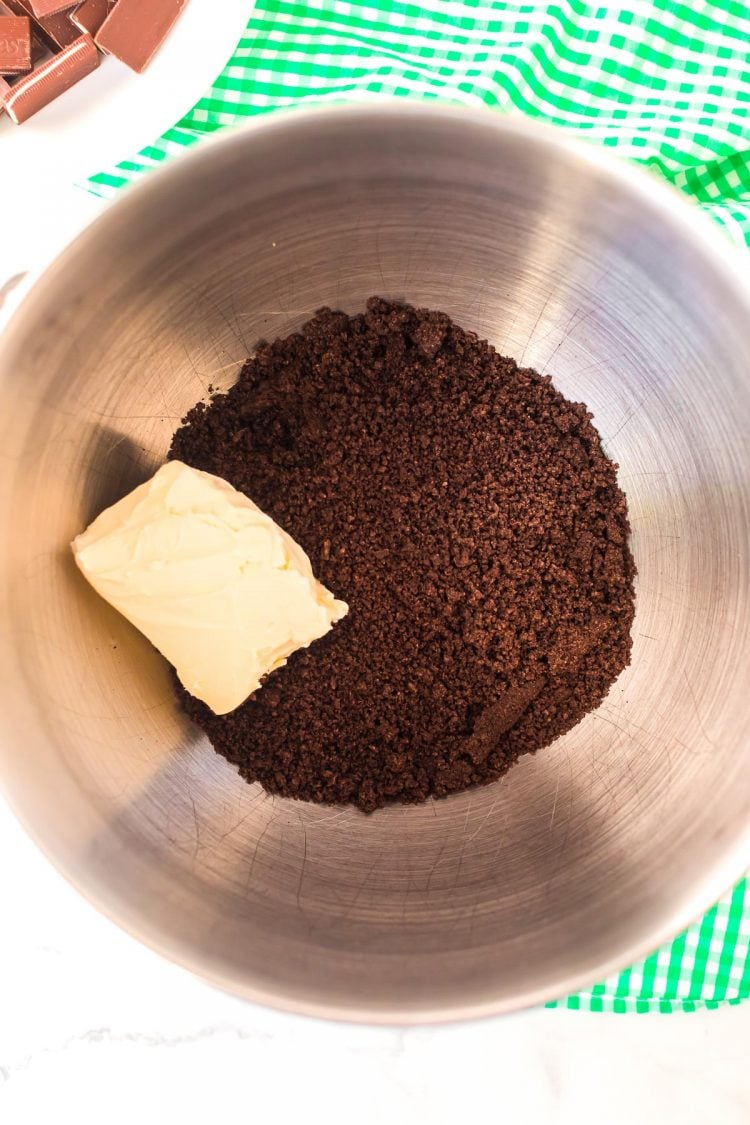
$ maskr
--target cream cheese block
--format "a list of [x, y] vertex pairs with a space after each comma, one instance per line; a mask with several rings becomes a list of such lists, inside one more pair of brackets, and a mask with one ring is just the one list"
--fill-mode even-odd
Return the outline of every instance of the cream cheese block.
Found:
[[71, 544], [78, 566], [93, 588], [143, 633], [174, 667], [184, 688], [220, 715], [234, 710], [258, 689], [264, 676], [285, 663], [291, 654], [326, 634], [349, 610], [315, 579], [309, 557], [293, 539], [247, 497], [221, 478], [172, 460], [161, 467], [151, 479], [99, 515]]

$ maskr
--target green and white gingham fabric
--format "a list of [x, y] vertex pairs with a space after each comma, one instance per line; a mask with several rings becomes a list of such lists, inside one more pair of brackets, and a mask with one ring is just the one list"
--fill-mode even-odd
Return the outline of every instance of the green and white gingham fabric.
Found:
[[257, 0], [241, 42], [214, 86], [181, 121], [141, 153], [92, 179], [91, 188], [105, 196], [209, 133], [247, 117], [296, 104], [406, 96], [517, 110], [559, 125], [651, 167], [698, 200], [739, 243], [750, 242], [750, 7], [740, 0], [638, 0], [602, 6], [569, 0], [553, 3], [507, 3], [502, 0], [370, 0], [366, 4], [344, 0]]
[[[737, 244], [750, 245], [750, 8], [740, 0], [627, 0], [596, 5], [573, 0], [556, 3], [507, 3], [502, 0], [367, 0], [256, 0], [248, 0], [249, 22], [237, 49], [211, 89], [182, 120], [134, 157], [92, 178], [88, 188], [106, 197], [210, 133], [243, 118], [293, 105], [398, 96], [434, 99], [519, 111], [555, 124], [646, 165], [695, 198]], [[750, 891], [744, 879], [694, 926], [640, 963], [552, 1006], [616, 1012], [692, 1010], [750, 997]]]

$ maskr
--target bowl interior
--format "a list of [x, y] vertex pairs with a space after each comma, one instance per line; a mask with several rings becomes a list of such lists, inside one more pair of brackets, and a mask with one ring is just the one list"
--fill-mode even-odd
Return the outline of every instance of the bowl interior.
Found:
[[[16, 811], [52, 859], [99, 906], [151, 945], [230, 989], [283, 1006], [352, 1018], [416, 1020], [507, 1009], [555, 995], [636, 955], [683, 925], [742, 871], [750, 856], [750, 769], [748, 763], [748, 478], [750, 303], [737, 278], [684, 207], [663, 189], [528, 125], [450, 111], [379, 108], [291, 116], [224, 139], [171, 168], [120, 202], [74, 244], [30, 292], [0, 346], [4, 624], [0, 646], [0, 778]], [[598, 711], [545, 751], [524, 760], [500, 783], [419, 807], [386, 809], [371, 816], [277, 799], [243, 782], [176, 710], [165, 667], [147, 643], [83, 583], [72, 562], [67, 543], [96, 513], [147, 477], [161, 463], [182, 414], [212, 386], [228, 387], [258, 338], [289, 333], [324, 303], [356, 312], [373, 293], [442, 309], [516, 359], [551, 374], [563, 394], [587, 402], [628, 495], [638, 576], [633, 660]]]

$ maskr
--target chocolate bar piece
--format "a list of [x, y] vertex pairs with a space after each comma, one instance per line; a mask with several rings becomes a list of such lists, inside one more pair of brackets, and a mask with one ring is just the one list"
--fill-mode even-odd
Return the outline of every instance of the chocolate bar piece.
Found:
[[32, 65], [31, 50], [31, 21], [26, 17], [20, 17], [0, 14], [0, 75], [22, 74], [30, 70]]
[[80, 35], [80, 29], [75, 26], [71, 20], [69, 11], [62, 11], [45, 17], [35, 16], [31, 7], [31, 0], [5, 0], [6, 5], [13, 10], [14, 14], [30, 16], [32, 20], [32, 35], [36, 35], [48, 48], [55, 52], [72, 44]]
[[75, 5], [75, 0], [29, 0], [29, 5], [32, 16], [43, 18], [71, 8]]
[[35, 21], [38, 32], [43, 41], [54, 51], [60, 50], [73, 44], [80, 35], [80, 31], [73, 23], [68, 12], [63, 11], [44, 17], [38, 17]]
[[[80, 31], [73, 23], [69, 14], [66, 10], [43, 17], [35, 17], [35, 23], [39, 36], [51, 50], [56, 51], [72, 45], [80, 35]], [[26, 6], [29, 7], [29, 0], [23, 0]]]
[[11, 119], [17, 124], [23, 123], [69, 88], [95, 70], [99, 63], [99, 55], [91, 36], [83, 35], [70, 46], [62, 50], [30, 74], [20, 79], [4, 98], [4, 107]]
[[104, 22], [95, 38], [97, 46], [102, 50], [115, 56], [136, 72], [143, 71], [170, 30], [184, 6], [185, 0], [118, 0], [111, 13]]
[[[0, 118], [4, 111], [4, 101], [11, 88], [9, 84], [0, 75]], [[0, 16], [10, 16], [16, 14], [1, 0], [0, 1]]]
[[95, 36], [114, 7], [116, 0], [86, 0], [73, 11], [70, 17], [74, 24], [83, 32]]
[[12, 15], [22, 18], [31, 18], [31, 44], [32, 66], [36, 66], [38, 62], [43, 61], [48, 55], [48, 48], [42, 39], [33, 17], [29, 17], [30, 9], [18, 0], [0, 0], [0, 15], [8, 16]]
[[11, 85], [0, 76], [0, 119], [5, 111], [5, 100], [11, 90]]

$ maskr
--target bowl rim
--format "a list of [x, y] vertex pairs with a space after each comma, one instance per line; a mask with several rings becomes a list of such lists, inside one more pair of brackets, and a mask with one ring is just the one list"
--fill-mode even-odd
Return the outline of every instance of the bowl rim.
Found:
[[[0, 360], [4, 347], [4, 338], [34, 289], [53, 271], [64, 266], [66, 258], [82, 240], [96, 236], [98, 226], [106, 224], [114, 207], [120, 216], [154, 191], [164, 192], [172, 178], [189, 176], [199, 164], [208, 165], [219, 148], [247, 142], [269, 131], [281, 133], [334, 118], [380, 118], [393, 121], [441, 119], [450, 124], [465, 122], [502, 134], [530, 139], [554, 152], [566, 154], [663, 214], [732, 286], [746, 306], [750, 325], [750, 274], [744, 254], [692, 200], [667, 181], [649, 173], [645, 167], [620, 158], [562, 128], [514, 112], [506, 113], [488, 108], [387, 97], [373, 100], [284, 108], [225, 129], [123, 189], [71, 239], [25, 276], [0, 311]], [[750, 825], [728, 845], [725, 855], [696, 884], [684, 903], [647, 936], [591, 966], [590, 971], [573, 973], [559, 980], [553, 994], [548, 987], [531, 988], [516, 996], [453, 1004], [392, 1006], [386, 1010], [353, 1001], [347, 1004], [297, 998], [285, 992], [266, 989], [237, 978], [204, 956], [199, 962], [185, 945], [170, 945], [126, 910], [103, 902], [95, 887], [71, 872], [62, 857], [51, 854], [40, 834], [16, 805], [0, 774], [0, 795], [34, 844], [69, 885], [117, 927], [165, 959], [232, 996], [292, 1014], [356, 1024], [402, 1027], [462, 1022], [518, 1012], [580, 990], [645, 957], [695, 921], [750, 869]]]

